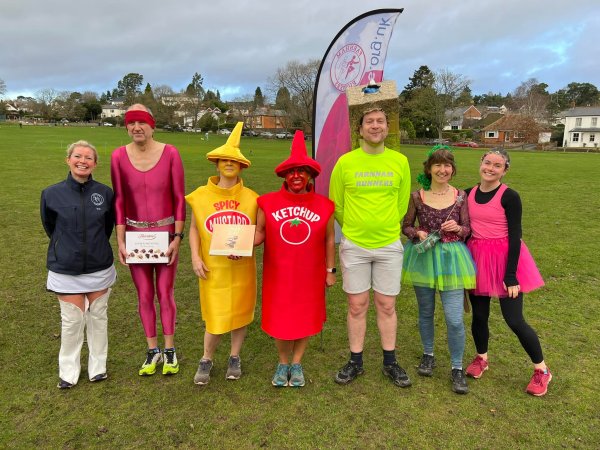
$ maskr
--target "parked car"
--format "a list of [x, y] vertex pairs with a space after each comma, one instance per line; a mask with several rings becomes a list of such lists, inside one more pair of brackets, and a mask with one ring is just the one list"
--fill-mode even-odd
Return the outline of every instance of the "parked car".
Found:
[[242, 132], [242, 136], [253, 137], [258, 136], [258, 133], [252, 130], [245, 130], [243, 131]]
[[104, 126], [108, 127], [112, 127], [113, 125], [113, 124], [108, 122], [104, 122], [103, 125]]
[[290, 139], [292, 138], [292, 134], [288, 132], [283, 132], [275, 134], [275, 137], [278, 139]]
[[259, 134], [261, 135], [260, 136], [264, 138], [271, 139], [275, 137], [275, 135], [273, 133], [269, 132], [263, 132]]
[[439, 139], [430, 139], [425, 141], [425, 145], [446, 145], [450, 144], [450, 141], [447, 139], [441, 139], [437, 138]]
[[231, 133], [231, 131], [227, 129], [220, 129], [218, 132], [218, 134], [225, 135], [230, 135]]
[[478, 148], [479, 146], [476, 142], [470, 141], [461, 141], [463, 142], [458, 142], [453, 144], [454, 146], [459, 147], [463, 147]]

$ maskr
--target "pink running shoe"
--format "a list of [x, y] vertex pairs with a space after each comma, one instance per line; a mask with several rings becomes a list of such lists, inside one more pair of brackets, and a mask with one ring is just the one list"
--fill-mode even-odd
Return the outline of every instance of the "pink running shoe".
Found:
[[479, 379], [486, 370], [488, 370], [488, 362], [484, 359], [481, 356], [477, 355], [470, 365], [467, 367], [466, 372], [467, 375], [476, 379]]
[[544, 396], [547, 392], [548, 385], [552, 379], [552, 375], [548, 367], [546, 373], [540, 369], [535, 369], [532, 377], [527, 387], [526, 392], [529, 394], [536, 396]]

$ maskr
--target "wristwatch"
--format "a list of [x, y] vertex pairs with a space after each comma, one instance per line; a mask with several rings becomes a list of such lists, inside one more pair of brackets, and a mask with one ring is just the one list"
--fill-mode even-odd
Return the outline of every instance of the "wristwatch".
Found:
[[175, 232], [177, 233], [174, 233], [170, 234], [170, 237], [173, 239], [178, 236], [182, 241], [186, 233], [183, 232], [179, 233]]
[[332, 268], [326, 268], [326, 270], [328, 273], [332, 273], [335, 274], [336, 272], [336, 268], [334, 267]]

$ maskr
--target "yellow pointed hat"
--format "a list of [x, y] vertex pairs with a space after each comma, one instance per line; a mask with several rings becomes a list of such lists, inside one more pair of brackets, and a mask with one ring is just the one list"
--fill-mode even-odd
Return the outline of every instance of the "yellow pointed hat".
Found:
[[243, 126], [243, 122], [238, 122], [229, 137], [225, 144], [211, 151], [206, 155], [207, 159], [213, 162], [217, 162], [220, 159], [227, 159], [239, 162], [243, 168], [249, 167], [252, 163], [240, 152], [240, 139]]

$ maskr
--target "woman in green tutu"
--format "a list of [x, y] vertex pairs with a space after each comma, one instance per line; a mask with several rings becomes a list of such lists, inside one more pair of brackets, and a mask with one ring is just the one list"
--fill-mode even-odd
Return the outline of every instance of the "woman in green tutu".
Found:
[[411, 193], [408, 211], [404, 218], [402, 231], [410, 240], [406, 243], [401, 283], [414, 286], [419, 309], [419, 329], [424, 351], [417, 373], [423, 376], [432, 376], [435, 365], [434, 351], [434, 326], [435, 292], [439, 290], [446, 322], [451, 363], [452, 390], [459, 394], [466, 394], [468, 389], [462, 364], [465, 342], [463, 315], [464, 290], [475, 288], [475, 270], [473, 261], [464, 241], [470, 233], [469, 218], [465, 193], [449, 184], [456, 171], [454, 156], [448, 146], [435, 146], [428, 153], [423, 172], [416, 178], [423, 188]]

